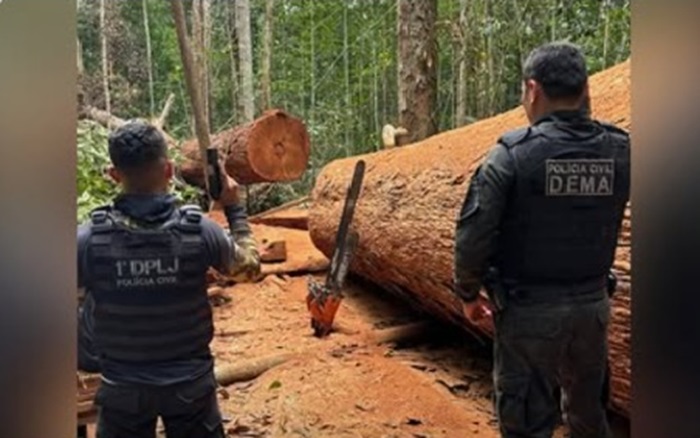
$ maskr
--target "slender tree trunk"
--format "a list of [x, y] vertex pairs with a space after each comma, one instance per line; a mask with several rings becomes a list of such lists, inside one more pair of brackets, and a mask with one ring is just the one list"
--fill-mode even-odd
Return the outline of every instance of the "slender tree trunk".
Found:
[[378, 72], [379, 68], [379, 60], [377, 54], [377, 38], [375, 37], [371, 39], [372, 54], [373, 66], [373, 88], [374, 124], [374, 132], [379, 135], [381, 127], [379, 108], [379, 76]]
[[211, 47], [211, 0], [200, 0], [200, 12], [202, 27], [202, 76], [203, 98], [207, 119], [210, 127], [213, 126], [212, 104], [211, 95], [211, 86], [212, 78], [209, 55]]
[[148, 11], [147, 5], [148, 0], [142, 0], [143, 16], [144, 29], [146, 38], [147, 60], [148, 79], [149, 81], [149, 102], [150, 118], [154, 117], [155, 113], [154, 81], [153, 76], [152, 51]]
[[626, 48], [629, 36], [629, 32], [621, 32], [621, 39], [618, 51], [618, 54], [616, 58], [616, 63], [622, 62], [624, 59], [623, 57], [626, 52], [625, 48]]
[[[201, 94], [201, 86], [197, 83], [197, 79], [201, 77], [198, 67], [194, 61], [187, 35], [187, 29], [184, 10], [181, 0], [171, 0], [172, 9], [184, 71], [185, 79], [193, 110], [195, 121], [195, 128], [202, 159], [205, 160], [206, 155], [205, 151], [210, 145], [209, 132], [210, 132], [208, 123], [205, 113], [203, 100]], [[205, 186], [208, 188], [207, 166], [203, 166]]]
[[79, 38], [77, 36], [76, 40], [77, 44], [76, 50], [77, 60], [77, 65], [78, 75], [82, 75], [84, 72], [84, 67], [82, 51], [82, 45]]
[[255, 113], [253, 83], [253, 73], [252, 48], [250, 22], [250, 7], [249, 0], [236, 0], [236, 7], [237, 35], [239, 43], [239, 63], [241, 83], [241, 98], [243, 109], [243, 121], [248, 122], [253, 121]]
[[436, 100], [437, 64], [435, 32], [435, 24], [437, 12], [437, 0], [398, 0], [398, 18], [397, 23], [398, 45], [398, 94], [399, 124], [409, 130], [408, 137], [408, 142], [413, 143], [433, 135], [437, 130], [433, 114]]
[[603, 49], [603, 68], [606, 68], [608, 64], [607, 59], [609, 43], [610, 20], [609, 17], [609, 0], [602, 0], [601, 4], [601, 8], [604, 21], [604, 26]]
[[345, 106], [344, 111], [345, 115], [344, 120], [345, 129], [344, 130], [344, 141], [346, 150], [350, 148], [350, 130], [352, 129], [351, 102], [350, 79], [349, 47], [348, 44], [348, 7], [347, 2], [343, 2], [343, 49], [344, 71], [344, 86], [345, 90], [344, 102]]
[[456, 89], [456, 103], [455, 128], [465, 124], [467, 112], [467, 47], [466, 36], [468, 31], [467, 16], [467, 12], [468, 0], [460, 0], [460, 7], [458, 25], [459, 32], [458, 57], [459, 61], [458, 76], [458, 81]]
[[550, 25], [550, 40], [555, 42], [557, 33], [557, 6], [558, 0], [552, 0], [551, 4], [552, 4], [551, 10]]
[[[493, 32], [489, 31], [487, 35], [487, 54], [488, 76], [488, 95], [487, 93], [488, 101], [488, 116], [494, 115], [495, 110], [494, 106], [495, 90], [497, 84], [495, 79], [494, 60], [495, 52], [494, 54]], [[493, 5], [492, 0], [487, 0], [487, 8], [486, 6], [488, 20], [491, 22], [493, 18]]]
[[[315, 26], [311, 26], [310, 43], [310, 47], [311, 51], [310, 56], [310, 73], [311, 81], [310, 100], [311, 98], [309, 113], [309, 117], [311, 126], [315, 126], [315, 99], [316, 101], [315, 90], [316, 85], [315, 78]], [[314, 8], [314, 0], [310, 0], [309, 5], [311, 12], [311, 23], [315, 23]]]
[[193, 50], [193, 57], [194, 61], [198, 67], [197, 70], [198, 74], [197, 83], [201, 89], [201, 93], [203, 108], [207, 121], [211, 124], [211, 118], [209, 114], [208, 67], [207, 57], [206, 30], [205, 4], [209, 0], [193, 0], [192, 5], [192, 30], [191, 35]]
[[229, 47], [230, 63], [231, 85], [231, 109], [233, 113], [234, 123], [237, 125], [242, 123], [242, 109], [240, 105], [239, 92], [240, 94], [239, 77], [239, 73], [237, 63], [237, 51], [238, 43], [236, 33], [235, 2], [232, 1], [228, 3], [229, 12], [228, 16], [229, 20], [228, 21], [230, 41]]
[[111, 113], [111, 109], [109, 79], [109, 60], [106, 21], [106, 6], [105, 4], [106, 0], [100, 0], [100, 18], [101, 40], [102, 65], [103, 89], [105, 104], [105, 110], [109, 113]]
[[261, 66], [261, 80], [262, 96], [261, 109], [265, 110], [272, 107], [271, 88], [271, 64], [272, 56], [273, 34], [274, 8], [274, 0], [266, 0], [264, 33], [263, 46], [263, 50]]
[[518, 0], [513, 0], [513, 10], [517, 24], [514, 28], [516, 34], [516, 38], [518, 46], [518, 59], [522, 65], [524, 61], [524, 54], [522, 38], [523, 29], [522, 26], [523, 22], [522, 19], [522, 15], [520, 9], [520, 5], [518, 4]]

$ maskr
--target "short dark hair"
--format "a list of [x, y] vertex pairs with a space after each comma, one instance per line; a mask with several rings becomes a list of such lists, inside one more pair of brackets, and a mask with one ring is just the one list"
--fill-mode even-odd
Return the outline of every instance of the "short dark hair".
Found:
[[531, 79], [540, 83], [547, 97], [551, 99], [571, 99], [579, 97], [584, 90], [588, 77], [586, 62], [582, 52], [578, 46], [567, 42], [556, 42], [543, 45], [534, 49], [526, 59], [523, 69], [523, 80]]
[[167, 157], [167, 144], [164, 137], [158, 129], [154, 126], [141, 120], [130, 120], [111, 133], [108, 140], [109, 148], [109, 153], [112, 163], [117, 169], [129, 171], [130, 170], [137, 170], [145, 167]]

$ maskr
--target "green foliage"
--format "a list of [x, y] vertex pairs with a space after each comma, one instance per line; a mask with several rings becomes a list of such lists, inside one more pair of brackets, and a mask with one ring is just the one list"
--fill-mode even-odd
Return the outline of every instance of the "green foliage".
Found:
[[108, 203], [118, 193], [118, 189], [105, 173], [110, 163], [107, 144], [108, 131], [97, 123], [81, 120], [78, 124], [77, 141], [77, 190], [78, 196], [77, 205], [78, 221], [84, 221], [92, 209]]
[[[300, 0], [275, 0], [272, 57], [272, 104], [304, 119], [310, 134], [312, 150], [308, 171], [302, 180], [289, 184], [274, 184], [272, 189], [251, 187], [256, 196], [251, 202], [253, 208], [264, 208], [308, 193], [320, 169], [331, 160], [377, 150], [380, 144], [380, 129], [386, 123], [397, 124], [397, 82], [396, 0], [328, 1]], [[467, 25], [460, 29], [458, 22], [462, 0], [437, 0], [438, 4], [436, 34], [438, 53], [438, 96], [434, 114], [440, 131], [454, 128], [459, 56], [462, 44], [466, 58], [466, 96], [468, 117], [478, 120], [519, 105], [521, 63], [531, 49], [548, 41], [566, 39], [583, 46], [592, 74], [624, 60], [630, 55], [630, 0], [467, 0]], [[110, 58], [112, 62], [113, 112], [123, 118], [149, 115], [148, 82], [146, 78], [145, 34], [141, 1], [113, 0], [109, 15], [118, 23], [109, 26]], [[194, 135], [179, 50], [169, 2], [148, 0], [156, 111], [160, 109], [169, 94], [174, 93], [176, 97], [166, 128], [174, 138], [185, 139]], [[211, 125], [214, 132], [237, 125], [240, 115], [231, 67], [231, 55], [237, 56], [238, 48], [231, 27], [233, 0], [213, 0], [211, 4], [211, 45], [208, 55], [210, 74]], [[82, 2], [78, 13], [78, 34], [83, 47], [88, 102], [101, 108], [99, 2]], [[257, 115], [265, 109], [259, 107], [265, 0], [250, 0]], [[187, 14], [191, 13], [191, 1], [183, 1]]]

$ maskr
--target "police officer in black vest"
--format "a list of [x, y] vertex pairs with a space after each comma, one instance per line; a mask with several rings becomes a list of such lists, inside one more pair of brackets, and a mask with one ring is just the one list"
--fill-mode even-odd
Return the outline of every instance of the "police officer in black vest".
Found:
[[168, 190], [174, 167], [167, 155], [165, 139], [155, 127], [140, 121], [130, 121], [113, 132], [109, 138], [109, 153], [113, 166], [109, 173], [124, 189], [111, 205], [93, 211], [90, 220], [78, 228], [78, 281], [85, 294], [79, 321], [79, 369], [101, 373], [103, 381], [95, 400], [100, 409], [96, 436], [102, 438], [154, 438], [158, 416], [162, 419], [168, 438], [224, 438], [222, 419], [217, 403], [212, 354], [209, 345], [213, 335], [212, 313], [207, 297], [206, 272], [210, 267], [241, 280], [253, 279], [260, 273], [259, 259], [243, 207], [239, 203], [237, 185], [225, 173], [220, 201], [228, 221], [232, 238], [194, 206], [179, 206]]
[[[560, 417], [558, 391], [564, 394], [567, 421], [573, 438], [606, 438], [610, 435], [603, 398], [607, 361], [607, 329], [609, 318], [609, 275], [630, 186], [630, 147], [628, 134], [613, 126], [592, 120], [587, 112], [588, 80], [585, 60], [578, 48], [568, 43], [549, 43], [534, 50], [525, 61], [522, 103], [531, 125], [508, 133], [499, 140], [474, 175], [457, 222], [455, 254], [455, 291], [464, 303], [464, 314], [472, 323], [489, 331], [495, 328], [494, 365], [495, 406], [503, 438], [550, 438]], [[490, 300], [479, 293], [483, 284]]]

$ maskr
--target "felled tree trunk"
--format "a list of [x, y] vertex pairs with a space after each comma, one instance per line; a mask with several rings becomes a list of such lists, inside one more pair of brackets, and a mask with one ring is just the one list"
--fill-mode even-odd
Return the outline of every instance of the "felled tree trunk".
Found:
[[[310, 151], [309, 135], [303, 122], [281, 110], [271, 110], [249, 123], [222, 132], [212, 137], [212, 146], [216, 146], [225, 160], [225, 169], [239, 184], [292, 181], [301, 177], [306, 169]], [[199, 149], [195, 139], [182, 144], [182, 150], [186, 159], [180, 167], [181, 176], [188, 184], [204, 187], [202, 164]]]
[[[352, 227], [359, 233], [360, 239], [351, 267], [352, 271], [397, 294], [438, 317], [472, 329], [463, 316], [460, 303], [453, 294], [453, 261], [455, 221], [464, 199], [471, 176], [498, 138], [507, 131], [528, 124], [524, 112], [519, 108], [500, 115], [399, 148], [331, 162], [321, 171], [312, 194], [312, 205], [309, 216], [309, 229], [313, 243], [327, 256], [331, 254], [345, 196], [356, 161], [361, 158], [366, 161], [366, 172]], [[628, 245], [630, 222], [626, 221], [615, 268], [622, 276], [613, 305], [610, 334], [613, 398], [613, 407], [624, 414], [629, 414], [630, 398], [630, 277]], [[590, 78], [593, 117], [614, 123], [626, 129], [630, 128], [630, 90], [629, 61]]]

